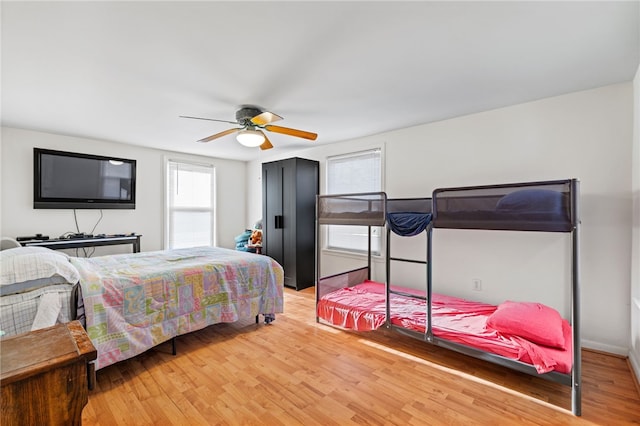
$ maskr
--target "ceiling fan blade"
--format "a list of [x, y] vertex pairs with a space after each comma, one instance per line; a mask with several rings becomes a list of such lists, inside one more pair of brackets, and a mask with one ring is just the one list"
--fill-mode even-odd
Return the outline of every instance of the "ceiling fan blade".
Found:
[[183, 118], [194, 119], [210, 121], [227, 123], [234, 124], [239, 124], [235, 121], [231, 121], [215, 119], [198, 117], [188, 116], [179, 116], [179, 118]]
[[263, 125], [271, 123], [277, 121], [284, 119], [276, 114], [275, 114], [268, 111], [265, 111], [260, 114], [253, 117], [250, 121], [254, 124], [259, 125]]
[[265, 132], [260, 131], [264, 136], [265, 140], [264, 142], [260, 147], [261, 150], [265, 150], [273, 148], [273, 146], [270, 141], [264, 133]]
[[311, 140], [316, 140], [318, 135], [315, 133], [284, 127], [271, 125], [267, 125], [263, 127], [269, 131], [294, 136]]
[[233, 128], [217, 133], [206, 138], [197, 141], [203, 143], [208, 142], [213, 140], [236, 132], [243, 129], [244, 128]]

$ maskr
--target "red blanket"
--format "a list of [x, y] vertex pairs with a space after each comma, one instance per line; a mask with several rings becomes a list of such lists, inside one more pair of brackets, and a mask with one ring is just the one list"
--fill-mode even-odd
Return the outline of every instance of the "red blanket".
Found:
[[[563, 319], [563, 332], [568, 346], [565, 350], [539, 345], [518, 336], [505, 335], [487, 326], [487, 318], [498, 308], [493, 305], [437, 294], [432, 294], [432, 329], [435, 336], [533, 365], [540, 374], [552, 371], [570, 374], [572, 368], [571, 327], [567, 321]], [[352, 287], [339, 289], [322, 297], [317, 306], [318, 316], [329, 323], [345, 328], [361, 331], [375, 330], [385, 323], [385, 290], [383, 284], [370, 281]], [[397, 295], [391, 295], [391, 322], [395, 325], [425, 333], [427, 308], [425, 301]], [[394, 289], [417, 295], [421, 293], [411, 289], [392, 287]]]

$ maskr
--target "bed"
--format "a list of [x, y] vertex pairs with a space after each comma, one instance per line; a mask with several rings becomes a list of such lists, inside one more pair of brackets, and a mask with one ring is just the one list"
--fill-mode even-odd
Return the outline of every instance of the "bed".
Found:
[[[212, 324], [238, 321], [264, 315], [266, 323], [274, 320], [275, 314], [283, 312], [283, 271], [281, 266], [267, 256], [213, 247], [196, 248], [102, 256], [91, 258], [74, 258], [45, 248], [46, 254], [57, 256], [56, 265], [68, 266], [77, 273], [78, 311], [89, 336], [98, 352], [95, 368], [99, 369], [142, 353], [148, 349], [182, 334], [201, 329]], [[66, 285], [73, 288], [73, 282]]]
[[[578, 244], [578, 182], [574, 179], [567, 180], [435, 189], [431, 198], [401, 199], [387, 199], [385, 193], [330, 195], [319, 196], [317, 204], [318, 232], [321, 225], [336, 224], [383, 226], [387, 228], [386, 274], [384, 283], [371, 281], [371, 249], [369, 253], [367, 266], [326, 277], [320, 277], [320, 266], [317, 270], [316, 302], [317, 320], [345, 328], [363, 331], [376, 329], [383, 326], [426, 342], [499, 364], [509, 368], [572, 386], [572, 411], [579, 416], [581, 411], [581, 368], [579, 328]], [[434, 228], [554, 232], [571, 233], [572, 268], [571, 287], [572, 301], [571, 318], [565, 320], [553, 308], [531, 301], [505, 301], [498, 306], [434, 293], [433, 280], [432, 235]], [[426, 232], [426, 260], [420, 261], [394, 257], [390, 245], [390, 232], [407, 238]], [[423, 289], [417, 290], [403, 287], [391, 277], [391, 262], [411, 262], [425, 264], [426, 282]], [[332, 211], [335, 207], [341, 208], [338, 215]]]
[[15, 246], [5, 246], [0, 253], [0, 336], [9, 336], [24, 333], [35, 329], [53, 325], [58, 322], [67, 322], [75, 318], [75, 311], [77, 291], [78, 273], [69, 262], [69, 258], [66, 254], [39, 247], [21, 247], [17, 242]]

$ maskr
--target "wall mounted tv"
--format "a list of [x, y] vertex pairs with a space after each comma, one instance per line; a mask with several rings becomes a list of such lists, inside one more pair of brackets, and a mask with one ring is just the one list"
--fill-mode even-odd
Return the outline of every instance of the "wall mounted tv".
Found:
[[135, 209], [136, 180], [136, 160], [34, 148], [34, 209]]

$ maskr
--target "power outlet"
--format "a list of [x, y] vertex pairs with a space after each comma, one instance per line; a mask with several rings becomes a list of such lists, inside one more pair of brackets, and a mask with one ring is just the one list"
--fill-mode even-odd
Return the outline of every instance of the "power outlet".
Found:
[[482, 291], [482, 280], [475, 278], [473, 279], [472, 280], [472, 290], [477, 291]]

